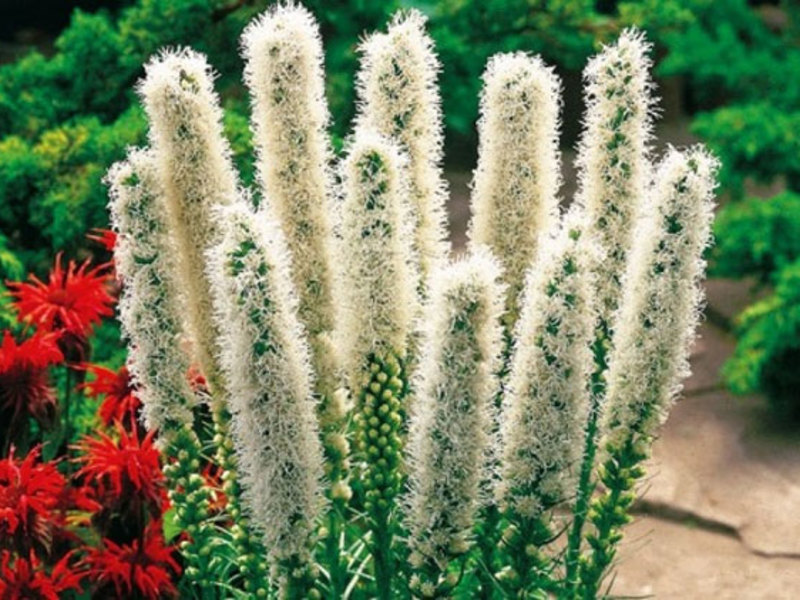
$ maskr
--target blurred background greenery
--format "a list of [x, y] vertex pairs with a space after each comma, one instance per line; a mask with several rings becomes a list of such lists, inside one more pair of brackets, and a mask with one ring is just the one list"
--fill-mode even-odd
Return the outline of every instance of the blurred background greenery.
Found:
[[[475, 132], [480, 77], [487, 58], [495, 52], [521, 49], [538, 53], [557, 66], [565, 82], [563, 146], [573, 147], [581, 119], [580, 70], [587, 57], [626, 26], [641, 26], [655, 44], [654, 57], [665, 119], [686, 125], [690, 134], [705, 141], [723, 160], [721, 209], [716, 226], [717, 244], [710, 257], [712, 275], [747, 279], [760, 289], [760, 300], [748, 308], [734, 324], [739, 344], [724, 370], [727, 384], [736, 392], [764, 391], [780, 417], [800, 417], [800, 290], [800, 75], [800, 8], [793, 2], [749, 2], [742, 0], [440, 0], [436, 1], [308, 0], [304, 3], [319, 17], [324, 37], [335, 147], [340, 148], [353, 116], [353, 78], [357, 63], [356, 45], [363, 32], [380, 28], [396, 8], [414, 6], [427, 14], [442, 62], [441, 82], [446, 123], [448, 170], [465, 172], [474, 166]], [[253, 181], [247, 99], [242, 87], [237, 38], [245, 24], [268, 3], [264, 1], [231, 0], [0, 1], [0, 208], [0, 281], [22, 278], [28, 271], [43, 275], [57, 252], [79, 257], [87, 253], [87, 231], [107, 226], [106, 192], [101, 180], [109, 164], [122, 157], [126, 146], [145, 142], [145, 122], [133, 88], [147, 58], [163, 46], [189, 45], [208, 54], [220, 74], [218, 83], [225, 109], [225, 126], [245, 183]], [[778, 194], [770, 199], [748, 197], [748, 190], [758, 184], [771, 186]]]

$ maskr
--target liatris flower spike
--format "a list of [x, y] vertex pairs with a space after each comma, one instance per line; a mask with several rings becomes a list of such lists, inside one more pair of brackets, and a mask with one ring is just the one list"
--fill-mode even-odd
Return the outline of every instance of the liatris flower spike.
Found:
[[298, 303], [291, 284], [288, 249], [278, 224], [263, 215], [255, 215], [247, 207], [239, 205], [224, 210], [219, 217], [226, 225], [222, 243], [208, 254], [214, 280], [216, 322], [225, 333], [221, 339], [221, 360], [226, 378], [230, 382], [228, 403], [232, 412], [233, 438], [236, 443], [245, 503], [254, 525], [260, 530], [284, 592], [291, 598], [305, 597], [314, 584], [318, 574], [311, 560], [312, 530], [321, 509], [322, 455], [314, 406], [310, 352], [297, 313]]
[[425, 30], [425, 17], [415, 9], [396, 15], [388, 27], [388, 32], [370, 35], [361, 45], [362, 58], [358, 78], [359, 112], [357, 116], [357, 128], [367, 128], [392, 139], [408, 156], [408, 180], [414, 247], [424, 290], [427, 278], [438, 261], [447, 260], [446, 208], [447, 190], [441, 167], [443, 156], [443, 128], [439, 94], [436, 83], [440, 66], [432, 40]]
[[501, 320], [504, 291], [497, 262], [486, 249], [476, 247], [470, 255], [449, 265], [441, 265], [431, 279], [429, 302], [423, 313], [426, 327], [422, 348], [421, 367], [414, 385], [415, 395], [413, 414], [410, 421], [407, 460], [409, 475], [409, 492], [406, 501], [411, 565], [414, 573], [410, 582], [411, 590], [418, 595], [433, 590], [441, 596], [452, 592], [464, 568], [464, 558], [471, 545], [477, 511], [481, 503], [480, 485], [489, 475], [488, 451], [492, 441], [494, 400], [499, 388], [498, 370], [502, 345]]
[[510, 327], [516, 321], [525, 275], [536, 254], [537, 244], [543, 233], [550, 231], [557, 221], [560, 153], [558, 144], [560, 99], [560, 81], [552, 68], [545, 65], [540, 58], [520, 53], [496, 55], [490, 59], [483, 76], [484, 86], [481, 98], [481, 116], [478, 125], [480, 143], [478, 164], [474, 177], [471, 203], [473, 212], [469, 233], [471, 243], [487, 245], [496, 254], [504, 269], [504, 277], [508, 285], [507, 322]]

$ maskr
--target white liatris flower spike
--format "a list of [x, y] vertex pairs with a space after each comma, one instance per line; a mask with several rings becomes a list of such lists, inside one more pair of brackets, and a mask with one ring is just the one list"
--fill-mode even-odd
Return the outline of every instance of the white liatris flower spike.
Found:
[[[487, 248], [475, 247], [470, 255], [436, 271], [431, 279], [430, 297], [423, 314], [425, 327], [419, 371], [416, 377], [414, 410], [410, 420], [407, 458], [410, 491], [407, 499], [407, 522], [411, 550], [420, 556], [414, 562], [426, 562], [433, 569], [443, 573], [449, 561], [463, 554], [469, 547], [479, 502], [480, 483], [488, 477], [488, 453], [493, 427], [493, 401], [499, 389], [498, 371], [502, 344], [501, 320], [505, 287], [501, 282], [501, 269]], [[438, 586], [437, 580], [427, 582]]]
[[[326, 129], [329, 119], [325, 97], [322, 43], [317, 22], [304, 7], [292, 4], [276, 4], [248, 27], [242, 37], [243, 53], [246, 59], [245, 78], [253, 99], [252, 119], [259, 177], [264, 193], [264, 202], [280, 222], [292, 255], [293, 280], [299, 296], [299, 315], [309, 334], [318, 373], [330, 363], [325, 358], [329, 353], [325, 335], [333, 329], [334, 316], [332, 264], [330, 247], [332, 204], [330, 175], [328, 165], [331, 155]], [[320, 383], [327, 386], [323, 393], [330, 396], [335, 388], [331, 373], [320, 372]]]
[[654, 110], [653, 86], [649, 75], [651, 64], [648, 54], [650, 47], [641, 32], [630, 29], [623, 32], [618, 41], [591, 59], [584, 71], [586, 110], [584, 131], [579, 147], [577, 160], [579, 189], [576, 198], [587, 212], [589, 232], [601, 250], [593, 269], [597, 275], [595, 279], [599, 316], [608, 326], [618, 303], [635, 221], [645, 194], [651, 168], [648, 158]]
[[305, 334], [297, 316], [297, 301], [292, 288], [288, 251], [279, 225], [270, 219], [255, 215], [242, 203], [219, 210], [218, 217], [225, 227], [222, 243], [208, 251], [209, 271], [213, 277], [215, 315], [221, 332], [221, 363], [228, 382], [228, 405], [232, 413], [232, 434], [237, 450], [244, 501], [254, 525], [263, 532], [265, 545], [276, 563], [294, 557], [307, 557], [309, 539], [321, 506], [322, 452], [318, 434], [312, 388], [312, 374]]
[[425, 30], [425, 17], [416, 9], [396, 14], [385, 33], [376, 33], [367, 38], [361, 46], [362, 59], [357, 84], [359, 102], [358, 127], [371, 129], [398, 142], [403, 151], [407, 153], [412, 215], [414, 222], [414, 247], [419, 261], [422, 278], [426, 278], [439, 261], [446, 260], [449, 250], [446, 229], [446, 209], [447, 191], [441, 168], [443, 153], [443, 125], [437, 81], [440, 64], [435, 54], [433, 41]]
[[524, 286], [525, 274], [535, 256], [539, 237], [557, 222], [558, 190], [560, 183], [559, 120], [561, 84], [558, 76], [541, 59], [520, 53], [494, 55], [490, 60], [483, 75], [484, 85], [481, 98], [481, 117], [478, 123], [479, 143], [479, 158], [474, 177], [471, 203], [473, 216], [469, 231], [470, 242], [489, 246], [502, 262], [505, 279], [509, 283], [507, 307], [510, 325], [517, 319], [519, 297]]
[[585, 225], [580, 211], [574, 207], [564, 218], [557, 232], [543, 237], [537, 261], [527, 276], [520, 317], [517, 324], [508, 385], [501, 416], [502, 456], [497, 490], [497, 500], [502, 509], [521, 519], [535, 519], [573, 495], [577, 467], [580, 463], [586, 417], [590, 401], [589, 381], [593, 368], [593, 357], [590, 346], [594, 336], [595, 315], [591, 305], [590, 242], [583, 233]]
[[182, 348], [182, 326], [180, 298], [174, 249], [168, 230], [166, 211], [153, 153], [147, 150], [131, 150], [126, 160], [115, 164], [110, 170], [106, 179], [110, 187], [110, 204], [112, 224], [118, 235], [114, 251], [116, 270], [124, 285], [119, 305], [119, 314], [124, 334], [130, 345], [128, 364], [132, 379], [137, 385], [137, 394], [142, 403], [144, 422], [148, 430], [158, 430], [161, 437], [168, 437], [171, 431], [192, 422], [192, 408], [196, 397], [188, 382], [189, 358]]
[[627, 440], [649, 442], [656, 428], [666, 417], [674, 399], [680, 390], [680, 382], [690, 372], [687, 359], [698, 322], [703, 296], [700, 284], [706, 266], [701, 254], [709, 244], [718, 162], [699, 145], [682, 152], [670, 148], [659, 167], [647, 204], [647, 212], [637, 233], [626, 279], [626, 291], [617, 320], [616, 344], [610, 358], [608, 377], [607, 402], [603, 425], [606, 447], [619, 447]]
[[413, 318], [418, 311], [416, 293], [418, 278], [415, 270], [405, 176], [405, 158], [390, 140], [374, 132], [360, 129], [355, 133], [341, 171], [344, 197], [341, 208], [341, 235], [337, 257], [341, 270], [340, 294], [342, 307], [341, 321], [337, 336], [344, 366], [351, 379], [352, 389], [360, 389], [360, 376], [370, 356], [391, 354], [404, 358]]
[[170, 221], [170, 229], [181, 259], [183, 286], [187, 300], [187, 324], [194, 343], [193, 350], [212, 388], [217, 384], [217, 369], [214, 363], [216, 331], [210, 324], [212, 312], [210, 286], [205, 270], [205, 251], [219, 239], [219, 225], [213, 213], [214, 206], [231, 204], [237, 197], [237, 179], [231, 160], [231, 152], [222, 130], [222, 113], [213, 86], [213, 74], [204, 56], [186, 49], [164, 52], [154, 57], [145, 67], [145, 77], [138, 86], [150, 123], [150, 142], [156, 157]]

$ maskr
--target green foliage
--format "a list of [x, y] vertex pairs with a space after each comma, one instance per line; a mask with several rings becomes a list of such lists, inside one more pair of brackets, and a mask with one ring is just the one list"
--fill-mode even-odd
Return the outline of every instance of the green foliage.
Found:
[[766, 283], [772, 279], [776, 273], [800, 258], [800, 195], [790, 192], [786, 192], [768, 200], [754, 198], [726, 206], [717, 217], [715, 228], [716, 244], [713, 253], [713, 274], [728, 277], [756, 276]]
[[0, 141], [0, 224], [19, 254], [31, 269], [50, 262], [52, 255], [63, 249], [72, 254], [84, 245], [84, 234], [91, 228], [108, 226], [105, 208], [107, 200], [102, 180], [109, 162], [123, 158], [126, 145], [144, 142], [144, 121], [139, 109], [130, 109], [110, 125], [104, 126], [97, 117], [82, 118], [46, 131], [33, 144], [15, 135]]
[[[105, 11], [90, 14], [76, 9], [70, 23], [55, 42], [56, 53], [50, 58], [35, 51], [14, 63], [0, 67], [0, 169], [0, 228], [6, 236], [3, 248], [11, 248], [28, 270], [41, 270], [59, 249], [76, 255], [86, 248], [84, 234], [93, 227], [107, 227], [106, 190], [101, 181], [109, 165], [123, 157], [126, 146], [145, 142], [146, 125], [131, 88], [143, 73], [141, 65], [162, 47], [186, 45], [209, 55], [210, 62], [224, 74], [216, 84], [225, 100], [225, 126], [244, 184], [251, 184], [254, 176], [247, 106], [241, 82], [242, 62], [235, 41], [251, 18], [270, 2], [238, 2], [234, 0], [139, 0], [115, 14]], [[323, 35], [331, 38], [326, 58], [331, 77], [328, 83], [336, 133], [340, 139], [349, 126], [354, 96], [352, 83], [357, 61], [355, 49], [362, 31], [380, 27], [395, 4], [360, 0], [332, 7], [318, 0], [306, 3], [321, 18]]]
[[739, 393], [766, 392], [776, 415], [781, 418], [800, 419], [800, 373], [796, 367], [800, 362], [800, 259], [781, 270], [777, 277], [775, 294], [751, 306], [742, 313], [738, 320], [739, 342], [733, 355], [724, 368], [723, 373], [730, 388]]
[[691, 101], [695, 107], [708, 111], [698, 115], [692, 130], [706, 140], [725, 165], [722, 182], [738, 199], [742, 194], [744, 181], [748, 176], [762, 182], [769, 182], [784, 174], [791, 189], [800, 190], [800, 149], [795, 132], [800, 121], [800, 80], [786, 75], [800, 70], [800, 34], [791, 24], [800, 18], [799, 10], [788, 2], [781, 6], [787, 22], [779, 29], [769, 26], [760, 13], [745, 0], [694, 0], [686, 4], [695, 17], [686, 28], [667, 33], [664, 37], [667, 53], [659, 68], [661, 75], [681, 75], [686, 82]]
[[490, 54], [521, 50], [541, 54], [545, 60], [568, 70], [577, 71], [600, 45], [615, 38], [623, 27], [635, 25], [650, 32], [653, 39], [658, 40], [669, 31], [682, 28], [692, 20], [692, 13], [679, 1], [636, 0], [613, 3], [614, 10], [602, 11], [594, 0], [548, 0], [540, 3], [530, 0], [489, 0], [482, 2], [463, 0], [443, 0], [424, 6], [432, 16], [431, 34], [435, 40], [443, 66], [441, 78], [446, 124], [449, 135], [472, 137], [477, 114], [481, 75]]
[[692, 131], [707, 141], [722, 161], [721, 183], [738, 199], [743, 195], [745, 179], [749, 177], [763, 183], [769, 183], [783, 175], [790, 189], [800, 190], [800, 118], [800, 111], [790, 111], [782, 112], [768, 102], [755, 102], [723, 108], [698, 115], [692, 126]]

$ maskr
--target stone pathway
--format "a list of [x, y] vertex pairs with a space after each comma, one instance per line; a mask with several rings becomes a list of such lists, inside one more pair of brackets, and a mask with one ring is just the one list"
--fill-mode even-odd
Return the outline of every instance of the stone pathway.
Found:
[[[653, 596], [660, 599], [800, 599], [800, 431], [787, 430], [770, 418], [764, 400], [758, 397], [734, 397], [721, 387], [719, 368], [733, 349], [734, 340], [714, 323], [704, 323], [692, 357], [693, 375], [687, 382], [683, 399], [674, 408], [655, 445], [644, 495], [637, 508], [637, 521], [627, 529], [613, 588], [615, 596]], [[710, 312], [724, 323], [749, 301], [746, 284], [711, 280], [708, 286]]]

